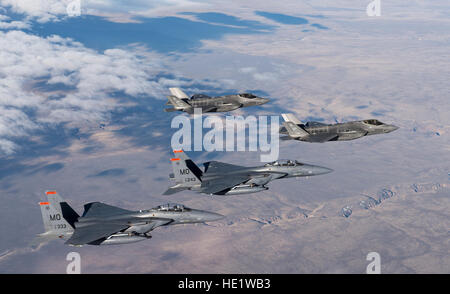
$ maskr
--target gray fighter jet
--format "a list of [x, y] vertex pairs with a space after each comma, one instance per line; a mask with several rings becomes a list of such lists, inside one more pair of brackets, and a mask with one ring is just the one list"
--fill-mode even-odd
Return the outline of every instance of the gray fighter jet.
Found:
[[38, 235], [38, 240], [64, 239], [66, 244], [76, 246], [80, 246], [85, 244], [94, 245], [110, 245], [132, 243], [144, 240], [151, 238], [150, 231], [160, 226], [191, 223], [199, 223], [213, 221], [223, 218], [222, 215], [210, 212], [188, 208], [180, 204], [169, 204], [163, 205], [147, 210], [131, 211], [98, 202], [94, 202], [84, 205], [84, 212], [81, 217], [54, 191], [46, 191], [48, 202], [40, 202], [41, 211], [46, 232]]
[[266, 184], [275, 179], [298, 177], [305, 177], [324, 174], [331, 172], [329, 168], [301, 163], [295, 160], [280, 160], [257, 167], [247, 167], [214, 161], [207, 162], [203, 164], [204, 168], [202, 171], [182, 150], [175, 150], [176, 158], [171, 159], [173, 169], [173, 173], [169, 177], [175, 180], [176, 184], [167, 190], [163, 195], [170, 195], [185, 190], [189, 190], [212, 195], [231, 195], [253, 193], [267, 190]]
[[363, 136], [388, 133], [397, 130], [397, 126], [385, 124], [375, 119], [371, 119], [344, 123], [329, 124], [325, 124], [318, 122], [311, 122], [303, 123], [291, 114], [282, 114], [282, 116], [285, 121], [279, 131], [279, 133], [286, 136], [281, 136], [280, 139], [285, 140], [296, 140], [310, 142], [321, 143], [329, 141], [340, 141], [351, 140], [363, 137]]
[[201, 94], [196, 94], [189, 98], [183, 91], [178, 88], [170, 88], [171, 95], [167, 97], [169, 101], [165, 104], [173, 106], [173, 108], [167, 108], [163, 110], [167, 112], [178, 111], [183, 111], [190, 114], [194, 113], [194, 108], [201, 108], [203, 113], [210, 112], [225, 112], [234, 110], [243, 107], [261, 105], [267, 103], [270, 99], [258, 97], [249, 93], [230, 95], [215, 97], [211, 97]]

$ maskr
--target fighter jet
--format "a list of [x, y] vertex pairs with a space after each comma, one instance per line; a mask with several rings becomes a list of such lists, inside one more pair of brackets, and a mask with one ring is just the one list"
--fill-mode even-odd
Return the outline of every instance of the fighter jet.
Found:
[[93, 245], [109, 245], [133, 243], [151, 238], [150, 231], [160, 226], [191, 223], [199, 223], [219, 220], [224, 217], [220, 214], [199, 210], [192, 209], [179, 204], [166, 204], [147, 210], [132, 211], [112, 206], [99, 202], [94, 202], [84, 205], [84, 212], [81, 217], [54, 191], [46, 191], [48, 202], [40, 202], [41, 211], [46, 232], [38, 235], [38, 240], [44, 240], [61, 239], [66, 240], [65, 244], [76, 246], [81, 246], [86, 244]]
[[312, 122], [303, 123], [297, 119], [293, 114], [282, 114], [282, 116], [285, 121], [279, 131], [279, 133], [286, 136], [281, 136], [280, 139], [285, 140], [296, 140], [317, 143], [321, 143], [329, 141], [340, 141], [353, 140], [364, 136], [387, 133], [397, 130], [397, 126], [385, 124], [375, 119], [370, 119], [358, 121], [354, 121], [345, 123], [327, 124], [312, 121]]
[[182, 150], [174, 150], [176, 157], [171, 159], [173, 170], [169, 177], [174, 180], [176, 184], [170, 187], [163, 195], [170, 195], [185, 190], [189, 190], [212, 195], [231, 195], [253, 193], [267, 190], [266, 184], [275, 179], [298, 177], [305, 177], [324, 174], [331, 172], [329, 168], [306, 164], [293, 160], [279, 160], [256, 167], [248, 167], [213, 161], [207, 162], [203, 164], [203, 170], [198, 167]]
[[201, 108], [203, 113], [208, 112], [225, 112], [234, 110], [243, 107], [261, 105], [267, 103], [270, 99], [258, 97], [249, 93], [245, 93], [230, 95], [216, 97], [212, 97], [202, 94], [196, 94], [189, 98], [180, 88], [170, 88], [171, 95], [167, 96], [169, 101], [165, 105], [170, 105], [174, 108], [168, 108], [164, 109], [165, 112], [180, 111], [186, 112], [190, 114], [194, 113], [194, 108]]

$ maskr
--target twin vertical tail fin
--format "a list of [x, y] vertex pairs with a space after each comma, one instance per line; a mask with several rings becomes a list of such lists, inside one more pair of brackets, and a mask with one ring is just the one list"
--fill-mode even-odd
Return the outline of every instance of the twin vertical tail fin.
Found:
[[181, 89], [177, 88], [169, 88], [170, 91], [172, 95], [176, 97], [176, 98], [183, 99], [187, 99], [189, 98]]
[[[191, 105], [190, 105], [181, 99], [178, 98], [174, 96], [167, 96], [168, 100], [168, 104], [170, 103], [173, 107], [173, 109], [178, 110], [182, 110], [186, 109], [191, 108]], [[167, 111], [165, 112], [170, 112], [171, 110]]]
[[79, 215], [58, 195], [56, 191], [46, 191], [46, 195], [48, 200], [47, 202], [40, 202], [39, 205], [40, 205], [45, 229], [45, 233], [39, 236], [50, 236], [62, 238], [63, 236], [73, 232], [74, 228], [74, 222], [78, 219]]
[[175, 157], [171, 159], [172, 166], [173, 170], [173, 174], [171, 174], [171, 178], [175, 179], [176, 184], [168, 189], [163, 195], [169, 195], [184, 190], [189, 189], [193, 187], [201, 184], [201, 178], [203, 173], [199, 167], [181, 150], [174, 150]]
[[282, 114], [281, 115], [286, 122], [293, 122], [293, 123], [298, 125], [300, 124], [304, 124], [292, 114], [291, 113], [285, 114], [284, 113]]
[[287, 132], [290, 138], [297, 139], [305, 138], [309, 136], [309, 133], [302, 128], [301, 125], [303, 125], [301, 121], [296, 118], [293, 114], [282, 114], [282, 116], [285, 121], [284, 123], [283, 121], [283, 125]]
[[167, 105], [171, 105], [174, 107], [172, 108], [165, 109], [166, 112], [170, 112], [178, 110], [183, 110], [188, 111], [192, 108], [191, 105], [184, 100], [189, 98], [181, 89], [177, 88], [170, 88], [171, 95], [167, 96], [168, 100]]

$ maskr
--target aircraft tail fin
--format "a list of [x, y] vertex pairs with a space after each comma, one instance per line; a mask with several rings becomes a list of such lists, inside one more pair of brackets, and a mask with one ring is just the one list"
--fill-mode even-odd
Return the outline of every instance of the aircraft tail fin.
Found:
[[309, 134], [308, 132], [307, 132], [302, 128], [298, 125], [293, 122], [289, 121], [285, 121], [287, 122], [283, 122], [283, 125], [286, 129], [288, 133], [289, 137], [296, 139], [304, 138], [310, 135]]
[[73, 209], [56, 191], [46, 191], [46, 196], [50, 203], [57, 211], [61, 213], [63, 218], [73, 227], [74, 227], [74, 222], [76, 222], [79, 217], [78, 213], [75, 211]]
[[168, 100], [168, 102], [172, 105], [175, 110], [183, 110], [187, 109], [192, 108], [188, 103], [181, 99], [174, 96], [167, 96]]
[[301, 121], [296, 118], [293, 114], [289, 113], [290, 114], [283, 114], [285, 113], [281, 114], [283, 118], [286, 122], [293, 122], [293, 123], [298, 125], [300, 124], [304, 124]]
[[74, 226], [73, 224], [79, 216], [55, 191], [47, 191], [46, 193], [48, 200], [47, 202], [40, 202], [39, 205], [40, 205], [45, 229], [45, 233], [38, 235], [44, 237], [57, 237], [61, 238], [66, 235], [74, 231]]
[[189, 97], [179, 88], [169, 88], [170, 91], [172, 95], [176, 97], [176, 98], [183, 99], [188, 99]]
[[194, 186], [201, 184], [201, 178], [203, 173], [199, 167], [181, 150], [174, 150], [175, 158], [172, 158], [171, 160], [173, 171], [173, 178], [175, 179], [176, 185], [170, 188], [164, 193], [165, 195], [172, 194], [185, 189], [188, 189]]

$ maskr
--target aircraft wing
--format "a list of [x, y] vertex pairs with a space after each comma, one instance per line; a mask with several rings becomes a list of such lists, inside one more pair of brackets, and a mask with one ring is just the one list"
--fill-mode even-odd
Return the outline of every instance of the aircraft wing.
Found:
[[97, 223], [95, 224], [82, 227], [76, 228], [73, 235], [64, 243], [74, 245], [82, 245], [90, 243], [100, 239], [108, 237], [113, 234], [125, 229], [130, 226], [126, 224], [110, 223]]
[[107, 217], [113, 215], [123, 214], [126, 213], [130, 213], [131, 211], [99, 202], [90, 202], [92, 203], [85, 204], [84, 207], [84, 212], [82, 216], [83, 217]]
[[167, 112], [173, 112], [178, 110], [174, 108], [173, 108], [165, 108], [164, 111]]
[[323, 133], [325, 134], [314, 135], [309, 137], [307, 141], [319, 143], [323, 142], [332, 141], [336, 140], [339, 136], [336, 134], [331, 134]]
[[170, 187], [161, 195], [171, 195], [181, 191], [187, 190], [188, 188], [189, 187], [177, 186], [172, 186], [174, 187]]
[[216, 161], [211, 161], [204, 163], [205, 168], [204, 175], [205, 176], [209, 175], [207, 174], [224, 173], [234, 171], [245, 168], [246, 167], [225, 163], [224, 163]]
[[238, 175], [236, 176], [225, 176], [221, 178], [215, 178], [203, 180], [201, 185], [203, 194], [204, 193], [210, 194], [214, 194], [222, 191], [228, 189], [232, 188], [237, 185], [241, 184], [246, 181], [250, 179], [250, 177], [246, 175]]

